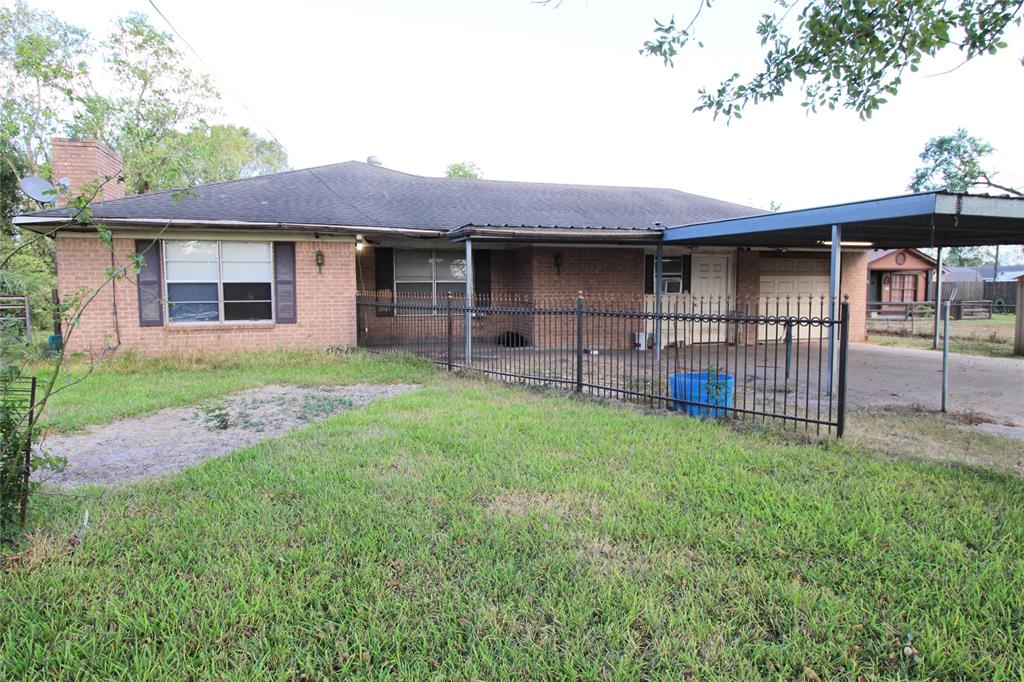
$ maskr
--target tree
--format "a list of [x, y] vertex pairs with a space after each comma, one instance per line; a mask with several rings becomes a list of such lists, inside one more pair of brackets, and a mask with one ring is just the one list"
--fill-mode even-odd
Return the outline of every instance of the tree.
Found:
[[[169, 34], [155, 30], [143, 15], [133, 14], [117, 20], [109, 36], [97, 46], [84, 30], [59, 20], [53, 13], [35, 10], [21, 0], [12, 7], [0, 7], [0, 197], [0, 244], [4, 251], [18, 250], [3, 274], [6, 288], [31, 296], [34, 320], [48, 320], [51, 307], [50, 289], [55, 285], [52, 243], [13, 227], [12, 216], [37, 207], [18, 190], [18, 178], [36, 174], [52, 180], [50, 140], [59, 134], [98, 139], [112, 146], [124, 158], [127, 192], [134, 193], [190, 186], [283, 170], [288, 166], [285, 151], [278, 143], [261, 138], [247, 129], [225, 124], [210, 124], [204, 119], [217, 113], [218, 94], [206, 76], [193, 73]], [[113, 92], [101, 95], [92, 83], [88, 63], [97, 53], [101, 57], [107, 80], [116, 83]]]
[[[1024, 197], [1024, 192], [994, 182], [995, 173], [984, 168], [983, 159], [994, 151], [993, 146], [981, 139], [970, 135], [965, 129], [958, 129], [954, 134], [934, 137], [927, 142], [920, 158], [924, 165], [916, 169], [908, 186], [909, 190], [916, 192], [944, 190], [954, 192], [967, 192], [977, 187], [994, 189], [1017, 196]], [[987, 262], [990, 247], [952, 247], [947, 251], [950, 264], [958, 266], [977, 266]], [[996, 245], [992, 254], [997, 274], [1001, 249]]]
[[953, 134], [930, 138], [919, 158], [925, 164], [917, 169], [907, 189], [915, 192], [941, 190], [956, 192], [967, 192], [977, 187], [997, 190], [1017, 196], [1024, 197], [1023, 191], [994, 182], [995, 173], [984, 168], [983, 159], [994, 151], [993, 146], [979, 138], [970, 135], [962, 127]]
[[94, 88], [78, 99], [80, 106], [70, 127], [73, 136], [98, 139], [108, 144], [120, 153], [125, 163], [126, 193], [134, 194], [165, 188], [155, 181], [172, 159], [168, 156], [174, 148], [169, 139], [179, 134], [182, 129], [200, 124], [202, 117], [216, 113], [219, 95], [207, 76], [196, 74], [188, 67], [185, 57], [173, 44], [173, 37], [150, 26], [145, 16], [135, 13], [117, 20], [114, 29], [101, 46], [107, 68], [119, 89], [111, 96], [99, 95]]
[[[780, 98], [789, 84], [799, 82], [804, 98], [803, 105], [811, 110], [841, 105], [854, 110], [864, 119], [899, 91], [906, 70], [917, 71], [923, 60], [949, 48], [959, 50], [965, 62], [1007, 47], [1003, 37], [1009, 26], [1020, 25], [1024, 0], [776, 0], [782, 11], [762, 15], [755, 30], [765, 48], [764, 69], [748, 78], [735, 73], [724, 79], [716, 89], [700, 89], [698, 110], [706, 110], [727, 119], [740, 118], [746, 106]], [[667, 66], [673, 66], [680, 50], [697, 40], [697, 25], [702, 11], [713, 6], [713, 0], [699, 0], [697, 11], [684, 24], [671, 17], [667, 22], [656, 21], [655, 38], [645, 42], [640, 53], [661, 58]]]
[[17, 173], [49, 174], [49, 140], [60, 131], [74, 89], [82, 85], [87, 74], [86, 60], [90, 51], [89, 35], [82, 29], [60, 21], [52, 13], [30, 9], [22, 0], [18, 0], [12, 8], [0, 8], [0, 80], [2, 84], [3, 100], [0, 110], [0, 148], [6, 165]]
[[482, 172], [475, 162], [467, 161], [449, 163], [446, 172], [446, 177], [451, 178], [481, 179]]
[[[50, 139], [59, 134], [103, 140], [124, 158], [127, 193], [138, 193], [231, 179], [286, 169], [286, 154], [279, 144], [265, 140], [244, 128], [207, 122], [218, 113], [219, 94], [206, 75], [194, 73], [169, 34], [156, 30], [141, 13], [119, 18], [107, 38], [96, 45], [84, 30], [63, 22], [51, 13], [35, 10], [20, 0], [11, 8], [0, 8], [0, 75], [3, 101], [0, 107], [0, 150], [5, 165], [20, 174], [35, 174], [50, 178]], [[100, 55], [106, 78], [115, 84], [113, 92], [101, 94], [91, 80], [88, 64], [92, 56]], [[5, 217], [29, 207], [25, 203], [4, 209]]]
[[186, 187], [277, 172], [287, 168], [287, 154], [278, 142], [259, 137], [247, 128], [223, 124], [213, 125], [201, 120], [184, 133], [172, 130], [136, 152], [133, 157], [136, 181], [143, 182], [148, 189], [154, 190]]

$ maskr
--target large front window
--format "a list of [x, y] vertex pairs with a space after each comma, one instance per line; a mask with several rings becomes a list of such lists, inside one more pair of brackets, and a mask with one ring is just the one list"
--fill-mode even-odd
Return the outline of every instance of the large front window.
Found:
[[459, 296], [465, 295], [466, 260], [458, 251], [405, 250], [395, 249], [394, 254], [395, 296], [416, 296], [435, 305], [445, 301], [449, 292]]
[[269, 321], [273, 320], [272, 280], [273, 265], [271, 242], [165, 241], [164, 246], [168, 319], [175, 323], [238, 322]]

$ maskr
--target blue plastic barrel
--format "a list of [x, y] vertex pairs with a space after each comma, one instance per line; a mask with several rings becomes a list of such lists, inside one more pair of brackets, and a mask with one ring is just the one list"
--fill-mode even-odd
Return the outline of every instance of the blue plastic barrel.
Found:
[[704, 371], [706, 372], [688, 372], [669, 374], [668, 378], [671, 401], [669, 405], [672, 410], [683, 410], [688, 416], [703, 417], [721, 417], [729, 412], [725, 409], [733, 406], [735, 387], [735, 377], [729, 374]]

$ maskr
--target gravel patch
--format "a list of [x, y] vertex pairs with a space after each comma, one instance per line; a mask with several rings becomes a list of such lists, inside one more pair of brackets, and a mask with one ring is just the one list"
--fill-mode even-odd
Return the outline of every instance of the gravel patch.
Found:
[[395, 384], [387, 385], [357, 384], [348, 386], [326, 387], [265, 386], [209, 400], [197, 406], [165, 409], [147, 416], [129, 418], [89, 428], [83, 432], [45, 438], [41, 446], [44, 452], [68, 459], [64, 472], [42, 472], [40, 481], [65, 487], [87, 484], [111, 484], [161, 476], [305, 426], [346, 410], [417, 389], [417, 385]]

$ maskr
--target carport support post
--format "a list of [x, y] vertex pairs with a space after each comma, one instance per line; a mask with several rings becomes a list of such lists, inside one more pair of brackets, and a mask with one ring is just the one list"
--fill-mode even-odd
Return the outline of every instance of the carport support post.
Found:
[[1020, 355], [1024, 355], [1024, 276], [1017, 278], [1017, 294], [1015, 310], [1015, 330], [1014, 353]]
[[473, 301], [474, 292], [473, 289], [473, 255], [471, 239], [467, 238], [465, 242], [465, 302], [464, 325], [464, 363], [468, 366], [472, 361], [472, 331]]
[[[842, 229], [840, 224], [832, 224], [830, 267], [829, 291], [830, 307], [830, 316], [832, 320], [839, 320], [840, 302], [841, 240]], [[832, 325], [830, 329], [828, 340], [828, 353], [829, 357], [828, 372], [828, 391], [832, 394], [835, 362], [835, 338], [836, 326]]]
[[933, 341], [933, 349], [938, 349], [940, 323], [942, 300], [942, 281], [943, 259], [943, 248], [938, 246], [937, 250], [936, 261], [937, 266], [936, 273], [936, 282], [934, 298], [934, 318]]
[[656, 360], [660, 361], [662, 350], [662, 323], [661, 316], [662, 312], [663, 264], [663, 246], [660, 242], [656, 248], [654, 267], [655, 309], [655, 354]]
[[[944, 310], [943, 325], [943, 340], [942, 377], [941, 412], [947, 412], [948, 387], [948, 364], [949, 320], [952, 300], [947, 300]], [[936, 308], [937, 316], [941, 308]]]

